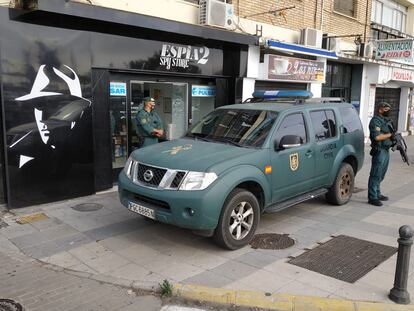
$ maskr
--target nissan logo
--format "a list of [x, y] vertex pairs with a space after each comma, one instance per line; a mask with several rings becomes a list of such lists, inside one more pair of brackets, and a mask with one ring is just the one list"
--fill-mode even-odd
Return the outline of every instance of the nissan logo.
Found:
[[143, 175], [144, 180], [147, 182], [151, 181], [154, 176], [153, 172], [150, 170], [146, 170]]

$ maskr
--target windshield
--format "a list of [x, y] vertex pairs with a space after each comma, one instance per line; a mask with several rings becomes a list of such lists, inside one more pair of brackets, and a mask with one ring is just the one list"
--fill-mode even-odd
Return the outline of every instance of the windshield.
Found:
[[200, 138], [205, 140], [222, 142], [244, 147], [261, 147], [273, 125], [277, 115], [277, 112], [257, 110], [237, 109], [218, 109], [207, 115], [200, 121], [188, 132], [187, 136]]

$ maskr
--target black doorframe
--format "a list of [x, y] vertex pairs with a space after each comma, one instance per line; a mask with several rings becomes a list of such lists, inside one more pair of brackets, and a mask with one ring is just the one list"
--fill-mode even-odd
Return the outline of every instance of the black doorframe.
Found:
[[[112, 170], [111, 149], [112, 136], [111, 138], [109, 110], [110, 105], [109, 84], [110, 81], [123, 82], [127, 83], [127, 117], [129, 121], [131, 111], [130, 102], [131, 98], [130, 89], [131, 81], [166, 82], [188, 83], [188, 114], [187, 123], [190, 128], [192, 104], [191, 88], [193, 84], [206, 84], [213, 81], [216, 86], [216, 107], [227, 105], [234, 102], [234, 96], [231, 85], [233, 80], [229, 77], [224, 76], [212, 77], [170, 74], [165, 74], [157, 72], [135, 72], [120, 70], [92, 68], [93, 102], [94, 142], [95, 158], [95, 187], [96, 191], [100, 191], [111, 188], [122, 168], [116, 170]], [[128, 132], [130, 129], [130, 122], [128, 122]], [[132, 143], [128, 141], [129, 146]]]

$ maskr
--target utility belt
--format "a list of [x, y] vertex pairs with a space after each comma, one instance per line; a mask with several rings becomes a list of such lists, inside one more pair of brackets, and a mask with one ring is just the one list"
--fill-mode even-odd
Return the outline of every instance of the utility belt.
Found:
[[391, 146], [374, 145], [371, 145], [371, 149], [370, 154], [372, 156], [376, 154], [382, 149], [387, 151], [389, 150]]

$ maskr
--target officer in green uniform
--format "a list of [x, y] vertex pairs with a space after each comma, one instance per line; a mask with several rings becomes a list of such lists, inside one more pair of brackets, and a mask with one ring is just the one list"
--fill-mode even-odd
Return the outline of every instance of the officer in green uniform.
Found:
[[164, 135], [163, 124], [161, 119], [158, 114], [154, 111], [155, 105], [155, 100], [150, 97], [145, 97], [143, 101], [144, 105], [143, 109], [138, 112], [136, 116], [137, 129], [138, 133], [137, 133], [143, 140], [141, 147], [145, 147], [154, 144], [158, 143], [158, 139]]
[[391, 139], [392, 135], [388, 126], [388, 118], [391, 108], [389, 104], [385, 102], [381, 102], [379, 105], [378, 115], [374, 116], [370, 121], [369, 126], [371, 145], [372, 166], [371, 167], [368, 185], [368, 203], [377, 206], [381, 206], [383, 205], [381, 201], [387, 201], [389, 198], [381, 194], [380, 188], [380, 184], [384, 178], [389, 164], [389, 150], [393, 143]]

